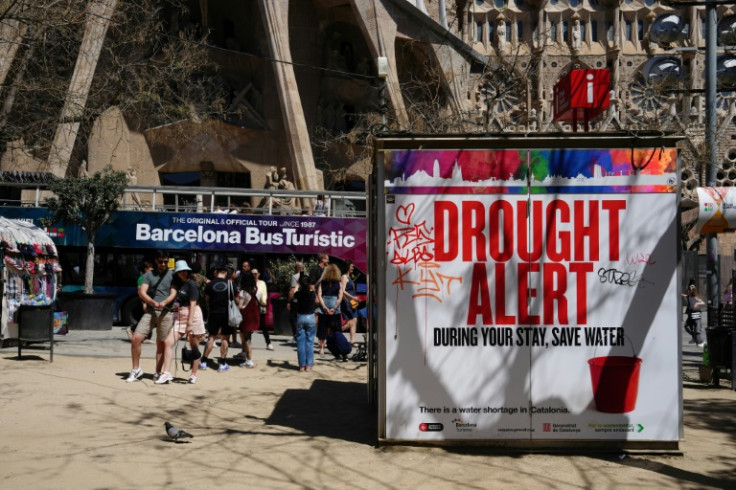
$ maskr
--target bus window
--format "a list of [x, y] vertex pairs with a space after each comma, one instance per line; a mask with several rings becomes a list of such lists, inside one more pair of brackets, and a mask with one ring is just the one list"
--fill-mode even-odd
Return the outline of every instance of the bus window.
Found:
[[62, 255], [60, 252], [60, 261], [62, 269], [62, 285], [84, 286], [85, 269], [86, 263], [86, 254], [84, 253], [84, 249], [67, 247]]
[[[95, 278], [94, 283], [95, 287], [116, 286], [125, 286], [136, 287], [139, 272], [139, 266], [145, 259], [152, 260], [143, 253], [139, 251], [134, 252], [123, 249], [115, 249], [107, 247], [101, 247], [96, 250], [95, 257]], [[62, 286], [74, 286], [76, 290], [84, 284], [86, 261], [86, 247], [62, 247], [60, 255], [62, 270]]]

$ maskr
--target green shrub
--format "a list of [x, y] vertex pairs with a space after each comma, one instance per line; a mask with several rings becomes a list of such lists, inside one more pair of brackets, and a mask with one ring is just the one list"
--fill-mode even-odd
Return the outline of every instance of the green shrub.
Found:
[[[295, 263], [300, 260], [293, 255], [284, 258], [269, 260], [268, 266], [272, 276], [271, 282], [269, 286], [269, 291], [274, 292], [278, 292], [284, 296], [287, 296], [291, 285], [291, 279], [295, 271]], [[317, 263], [316, 257], [302, 261], [305, 267], [304, 271], [307, 273], [311, 267]]]

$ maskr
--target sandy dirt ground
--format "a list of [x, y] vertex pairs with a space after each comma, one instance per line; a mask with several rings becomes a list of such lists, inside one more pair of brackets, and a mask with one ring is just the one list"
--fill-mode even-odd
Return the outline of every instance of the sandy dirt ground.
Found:
[[[186, 489], [227, 488], [287, 489], [291, 488], [420, 489], [467, 488], [736, 488], [736, 394], [727, 386], [716, 388], [684, 379], [685, 429], [681, 455], [602, 455], [509, 453], [498, 449], [376, 446], [376, 418], [366, 403], [366, 365], [354, 363], [319, 362], [312, 373], [299, 373], [290, 361], [263, 362], [250, 371], [234, 366], [229, 373], [203, 372], [197, 385], [187, 385], [180, 367], [176, 382], [162, 386], [154, 385], [149, 373], [139, 382], [124, 383], [130, 360], [118, 358], [88, 358], [57, 356], [51, 364], [45, 355], [24, 354], [22, 360], [7, 352], [0, 355], [2, 394], [0, 398], [0, 485], [4, 488], [73, 488], [77, 489], [178, 488]], [[165, 435], [164, 422], [168, 420], [192, 433], [194, 438], [175, 443]], [[142, 365], [150, 368], [150, 359]]]

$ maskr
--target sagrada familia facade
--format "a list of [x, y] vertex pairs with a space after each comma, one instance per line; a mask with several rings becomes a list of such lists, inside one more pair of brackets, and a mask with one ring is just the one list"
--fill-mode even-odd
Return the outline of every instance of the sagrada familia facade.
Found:
[[[197, 24], [207, 35], [208, 48], [231, 92], [232, 104], [240, 105], [245, 116], [240, 121], [186, 120], [159, 127], [129, 129], [120, 110], [113, 106], [98, 119], [89, 142], [86, 171], [91, 172], [110, 164], [135, 176], [137, 184], [157, 185], [176, 180], [175, 174], [200, 173], [199, 184], [265, 188], [275, 168], [282, 169], [297, 189], [361, 189], [370, 171], [366, 133], [382, 129], [437, 133], [448, 132], [482, 133], [572, 131], [570, 124], [553, 121], [553, 84], [573, 68], [607, 68], [611, 74], [611, 106], [589, 126], [591, 131], [618, 131], [663, 130], [683, 134], [683, 201], [693, 199], [694, 190], [704, 179], [705, 100], [703, 94], [705, 8], [697, 7], [674, 8], [654, 0], [190, 0], [187, 22]], [[717, 99], [719, 146], [718, 185], [732, 185], [736, 179], [735, 105], [733, 92], [719, 92]], [[0, 170], [26, 169], [63, 174], [65, 167], [57, 162], [37, 162], [25, 152], [21, 142], [10, 142], [0, 162]], [[682, 20], [682, 29], [675, 42], [659, 44], [650, 41], [649, 31], [658, 15], [673, 13]], [[0, 34], [6, 39], [17, 36], [10, 19], [2, 19]], [[731, 5], [718, 6], [718, 19], [734, 15]], [[95, 0], [89, 3], [114, 8], [115, 0]], [[173, 135], [188, 133], [185, 143]]]

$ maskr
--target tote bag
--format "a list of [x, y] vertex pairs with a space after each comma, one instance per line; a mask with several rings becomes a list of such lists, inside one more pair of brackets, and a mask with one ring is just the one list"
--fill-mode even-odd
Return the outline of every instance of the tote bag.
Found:
[[240, 324], [242, 320], [242, 316], [235, 300], [231, 281], [228, 284], [228, 322], [230, 326], [237, 328]]

